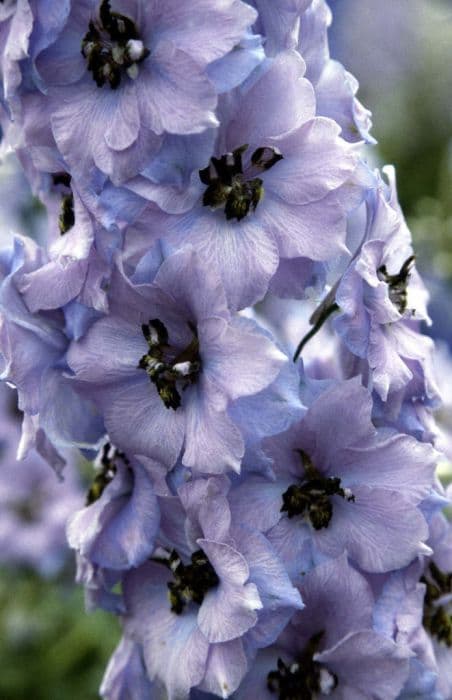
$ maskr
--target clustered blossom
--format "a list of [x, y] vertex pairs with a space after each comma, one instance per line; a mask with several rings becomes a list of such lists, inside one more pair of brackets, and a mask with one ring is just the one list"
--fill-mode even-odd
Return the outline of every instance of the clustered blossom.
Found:
[[[434, 474], [438, 460], [432, 411], [440, 402], [432, 371], [432, 342], [421, 333], [421, 322], [428, 322], [427, 294], [418, 274], [410, 234], [398, 204], [393, 170], [371, 171], [362, 155], [363, 142], [372, 143], [370, 114], [356, 98], [357, 82], [328, 52], [330, 13], [326, 0], [70, 0], [61, 3], [15, 0], [0, 4], [0, 70], [3, 88], [0, 119], [4, 149], [14, 149], [34, 192], [47, 209], [46, 234], [40, 244], [18, 233], [0, 255], [0, 378], [16, 388], [22, 420], [21, 456], [34, 449], [60, 474], [70, 446], [94, 463], [84, 503], [73, 504], [66, 535], [77, 556], [77, 579], [85, 588], [87, 607], [102, 607], [119, 616], [124, 634], [106, 670], [99, 693], [108, 700], [206, 700], [218, 697], [240, 700], [405, 699], [448, 700], [452, 693], [452, 533], [442, 511], [449, 498]], [[31, 475], [32, 465], [26, 460], [14, 466]]]

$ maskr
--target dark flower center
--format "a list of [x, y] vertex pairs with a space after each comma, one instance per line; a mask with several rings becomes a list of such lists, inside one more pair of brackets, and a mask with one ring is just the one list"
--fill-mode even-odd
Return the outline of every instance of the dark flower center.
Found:
[[199, 343], [195, 327], [189, 322], [189, 327], [193, 334], [192, 341], [180, 352], [175, 354], [169, 344], [168, 333], [164, 324], [158, 318], [142, 325], [142, 331], [149, 347], [148, 352], [139, 361], [138, 368], [145, 370], [151, 381], [156, 387], [160, 397], [167, 408], [177, 409], [181, 403], [181, 397], [177, 386], [184, 390], [197, 379], [201, 366], [201, 362], [199, 354]]
[[389, 274], [387, 271], [386, 265], [382, 265], [378, 270], [378, 275], [380, 279], [387, 283], [389, 290], [389, 297], [391, 301], [401, 314], [405, 313], [407, 306], [407, 288], [410, 275], [412, 269], [415, 261], [415, 256], [411, 255], [403, 264], [398, 273], [393, 275]]
[[452, 617], [446, 604], [441, 604], [441, 597], [452, 595], [452, 573], [445, 573], [438, 568], [434, 562], [431, 562], [428, 570], [421, 580], [426, 586], [426, 590], [424, 602], [424, 608], [423, 623], [427, 630], [441, 642], [445, 643], [448, 647], [452, 647]]
[[278, 700], [313, 700], [317, 694], [330, 695], [337, 686], [338, 682], [337, 676], [329, 671], [325, 666], [317, 662], [312, 658], [318, 650], [323, 631], [312, 637], [303, 651], [294, 663], [287, 666], [280, 657], [277, 662], [277, 669], [268, 673], [267, 678], [267, 687], [271, 693], [278, 693]]
[[81, 51], [87, 62], [87, 66], [97, 86], [101, 87], [107, 84], [113, 89], [118, 88], [125, 74], [132, 79], [136, 79], [139, 71], [138, 65], [151, 54], [141, 40], [134, 22], [129, 18], [119, 13], [112, 12], [110, 5], [110, 0], [102, 0], [99, 9], [98, 20], [89, 22], [89, 28], [82, 41]]
[[255, 150], [252, 155], [248, 167], [244, 169], [242, 155], [248, 150], [248, 145], [244, 145], [218, 158], [212, 157], [208, 166], [199, 171], [201, 182], [207, 186], [203, 196], [203, 205], [214, 209], [223, 208], [227, 220], [235, 219], [239, 221], [248, 215], [250, 208], [254, 211], [264, 195], [263, 180], [255, 175], [271, 168], [283, 157], [277, 149], [269, 147], [262, 147]]
[[73, 227], [75, 222], [74, 205], [74, 201], [72, 193], [71, 194], [63, 196], [61, 206], [61, 210], [58, 222], [61, 235], [63, 235], [69, 231]]
[[100, 467], [87, 493], [85, 505], [89, 506], [100, 498], [105, 489], [115, 476], [117, 471], [116, 460], [121, 459], [125, 465], [129, 465], [129, 461], [125, 455], [109, 443], [105, 443], [97, 459]]
[[171, 611], [179, 615], [183, 612], [185, 606], [191, 602], [201, 605], [206, 594], [209, 590], [217, 586], [219, 582], [218, 576], [209, 561], [206, 555], [202, 550], [198, 550], [191, 555], [191, 564], [185, 565], [176, 550], [172, 550], [168, 558], [155, 558], [154, 560], [167, 566], [173, 574], [175, 580], [168, 583], [169, 594], [169, 600], [171, 604]]
[[342, 488], [340, 477], [323, 477], [316, 469], [307, 454], [299, 450], [305, 471], [306, 477], [301, 484], [293, 484], [282, 494], [283, 504], [280, 512], [286, 512], [289, 518], [299, 515], [307, 515], [314, 529], [318, 530], [328, 527], [333, 513], [333, 507], [330, 497], [336, 495], [340, 496], [348, 501], [354, 501], [355, 499], [352, 493], [347, 489]]
[[23, 411], [19, 408], [18, 395], [17, 391], [10, 392], [10, 397], [7, 405], [8, 415], [12, 418], [16, 420], [23, 420]]
[[74, 199], [71, 187], [71, 175], [65, 172], [61, 172], [52, 174], [52, 180], [55, 187], [61, 188], [62, 196], [60, 213], [58, 221], [61, 235], [63, 235], [69, 231], [75, 224], [74, 204]]

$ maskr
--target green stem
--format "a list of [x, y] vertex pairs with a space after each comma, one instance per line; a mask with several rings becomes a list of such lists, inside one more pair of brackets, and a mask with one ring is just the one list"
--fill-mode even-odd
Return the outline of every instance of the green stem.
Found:
[[323, 311], [314, 325], [311, 329], [302, 339], [297, 347], [293, 359], [294, 363], [297, 361], [303, 349], [309, 340], [316, 335], [325, 322], [335, 311], [339, 310], [339, 306], [334, 302]]

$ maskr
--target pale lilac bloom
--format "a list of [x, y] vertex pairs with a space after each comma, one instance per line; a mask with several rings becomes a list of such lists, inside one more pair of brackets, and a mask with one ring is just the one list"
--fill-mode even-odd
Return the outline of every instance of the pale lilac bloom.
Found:
[[99, 692], [101, 696], [109, 700], [154, 700], [165, 700], [164, 690], [160, 693], [155, 689], [155, 684], [150, 682], [145, 671], [140, 645], [134, 640], [124, 636], [113, 653], [105, 672]]
[[369, 193], [367, 227], [363, 234], [363, 243], [342, 278], [336, 292], [336, 299], [340, 312], [333, 321], [334, 328], [350, 352], [363, 360], [363, 364], [368, 366], [370, 387], [385, 401], [392, 395], [401, 394], [414, 377], [418, 378], [421, 385], [420, 398], [425, 401], [433, 399], [437, 393], [431, 368], [432, 340], [419, 332], [418, 320], [428, 320], [426, 305], [428, 296], [415, 267], [410, 234], [399, 208], [392, 171], [387, 171], [391, 178], [389, 186], [381, 179], [376, 190]]
[[107, 430], [116, 446], [130, 455], [143, 455], [160, 460], [169, 467], [174, 465], [181, 451], [183, 464], [208, 473], [219, 473], [231, 469], [239, 471], [244, 448], [240, 430], [228, 415], [229, 406], [240, 397], [258, 393], [275, 379], [287, 359], [253, 323], [230, 315], [219, 275], [214, 267], [206, 268], [194, 250], [187, 248], [166, 258], [152, 284], [132, 285], [118, 268], [110, 288], [110, 313], [93, 324], [84, 337], [69, 348], [68, 361], [82, 390], [95, 401], [102, 413]]
[[320, 556], [334, 557], [346, 550], [351, 558], [364, 571], [383, 572], [406, 565], [419, 553], [427, 551], [424, 543], [428, 537], [427, 522], [417, 506], [429, 493], [438, 456], [431, 446], [419, 443], [413, 438], [375, 429], [371, 421], [372, 402], [369, 394], [356, 378], [346, 382], [332, 382], [315, 398], [304, 419], [279, 436], [264, 440], [264, 448], [273, 459], [274, 481], [251, 476], [238, 487], [231, 502], [234, 516], [265, 532], [285, 563], [292, 576], [311, 566]]
[[174, 0], [164, 3], [124, 0], [113, 2], [90, 0], [76, 0], [64, 30], [53, 45], [41, 53], [36, 62], [37, 69], [49, 94], [53, 133], [59, 148], [74, 175], [86, 176], [94, 164], [116, 182], [137, 174], [160, 146], [163, 134], [195, 134], [218, 124], [215, 114], [217, 93], [207, 74], [209, 64], [223, 57], [238, 44], [255, 18], [255, 12], [239, 0], [229, 0], [220, 6], [211, 0], [190, 0], [182, 6]]
[[19, 407], [24, 413], [21, 453], [25, 454], [31, 445], [53, 462], [56, 468], [61, 468], [61, 461], [54, 449], [75, 446], [86, 447], [95, 444], [102, 434], [102, 423], [92, 404], [76, 394], [65, 375], [66, 366], [64, 357], [69, 341], [65, 333], [63, 314], [59, 309], [37, 314], [31, 312], [20, 290], [25, 275], [35, 270], [42, 264], [43, 252], [31, 239], [16, 237], [11, 248], [2, 251], [0, 264], [2, 279], [0, 290], [0, 332], [2, 360], [2, 379], [14, 385], [18, 389]]
[[370, 112], [359, 101], [356, 96], [359, 85], [355, 77], [344, 68], [342, 64], [330, 57], [328, 42], [328, 30], [332, 21], [331, 12], [325, 0], [313, 0], [301, 17], [298, 49], [306, 62], [308, 79], [312, 82], [316, 93], [318, 114], [334, 118], [342, 128], [342, 136], [347, 140], [352, 142], [364, 140], [370, 143], [376, 143], [369, 133], [372, 125]]
[[226, 477], [215, 477], [207, 480], [198, 479], [179, 488], [180, 500], [173, 498], [165, 504], [161, 500], [162, 514], [161, 548], [156, 549], [151, 561], [125, 575], [124, 587], [127, 610], [126, 625], [143, 647], [143, 655], [149, 678], [164, 683], [170, 700], [188, 697], [191, 687], [198, 686], [203, 690], [227, 697], [237, 688], [248, 667], [248, 656], [253, 649], [270, 644], [287, 623], [294, 609], [302, 607], [301, 598], [291, 583], [273, 549], [262, 535], [232, 522], [227, 499], [228, 486]]
[[140, 180], [126, 185], [134, 191], [157, 202], [164, 212], [151, 208], [148, 213], [148, 227], [140, 229], [143, 249], [160, 237], [176, 248], [191, 243], [208, 266], [217, 265], [221, 273], [229, 305], [238, 310], [262, 298], [282, 258], [306, 258], [320, 263], [344, 252], [346, 217], [357, 160], [357, 149], [341, 139], [337, 124], [330, 119], [315, 117], [315, 96], [311, 85], [304, 77], [304, 62], [296, 52], [288, 50], [263, 66], [234, 96], [224, 108], [225, 114], [218, 134], [213, 156], [200, 171], [196, 190], [181, 203], [180, 198], [173, 197], [162, 200], [158, 189]]
[[99, 455], [96, 473], [87, 495], [85, 507], [74, 513], [68, 523], [67, 534], [69, 545], [80, 553], [81, 557], [99, 567], [112, 570], [124, 570], [140, 564], [151, 555], [159, 527], [160, 515], [157, 497], [151, 475], [144, 466], [135, 460], [131, 461], [127, 456], [106, 442]]
[[260, 652], [253, 667], [234, 697], [240, 700], [256, 697], [262, 700], [297, 697], [334, 698], [344, 700], [372, 697], [378, 700], [395, 700], [408, 675], [408, 653], [392, 641], [374, 632], [372, 628], [372, 611], [374, 602], [371, 589], [366, 580], [347, 563], [347, 557], [343, 557], [321, 564], [303, 577], [299, 588], [307, 607], [295, 614], [291, 622], [274, 645]]

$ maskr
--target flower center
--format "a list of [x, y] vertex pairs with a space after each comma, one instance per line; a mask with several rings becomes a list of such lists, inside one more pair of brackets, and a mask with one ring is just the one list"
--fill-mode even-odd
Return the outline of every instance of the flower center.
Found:
[[177, 409], [181, 403], [181, 397], [177, 386], [184, 390], [197, 379], [201, 366], [201, 362], [199, 354], [199, 343], [195, 327], [189, 323], [193, 336], [189, 344], [180, 352], [176, 355], [169, 344], [168, 333], [164, 324], [158, 318], [142, 325], [142, 331], [149, 347], [148, 353], [142, 356], [137, 367], [145, 370], [151, 381], [156, 387], [160, 397], [167, 408]]
[[312, 637], [303, 651], [298, 657], [297, 661], [287, 666], [280, 657], [277, 662], [277, 669], [267, 674], [267, 687], [271, 693], [278, 693], [278, 700], [312, 700], [319, 693], [329, 696], [337, 686], [338, 682], [337, 676], [329, 671], [325, 666], [313, 660], [313, 656], [317, 653], [323, 631]]
[[61, 235], [64, 235], [75, 225], [74, 202], [73, 194], [71, 188], [71, 175], [65, 172], [59, 172], [52, 175], [53, 186], [62, 188], [62, 195], [60, 212], [58, 222]]
[[342, 488], [340, 477], [325, 477], [320, 474], [313, 465], [308, 455], [300, 449], [300, 453], [307, 478], [300, 484], [293, 484], [282, 494], [283, 504], [280, 512], [286, 512], [289, 518], [299, 515], [306, 515], [316, 531], [328, 527], [333, 513], [333, 506], [330, 499], [332, 495], [338, 495], [350, 502], [356, 499], [348, 488]]
[[130, 79], [136, 79], [139, 72], [139, 65], [150, 53], [141, 40], [137, 28], [131, 19], [119, 13], [111, 12], [110, 0], [102, 0], [99, 8], [98, 21], [90, 21], [88, 31], [82, 39], [81, 51], [87, 62], [87, 66], [98, 88], [108, 84], [111, 89], [117, 89], [125, 73]]
[[451, 597], [452, 591], [452, 574], [443, 572], [431, 561], [428, 572], [420, 579], [426, 586], [426, 590], [424, 602], [424, 608], [423, 623], [427, 630], [441, 642], [450, 647], [452, 646], [452, 616], [448, 610], [447, 603], [442, 604], [441, 599], [445, 596]]
[[185, 606], [191, 602], [201, 605], [207, 592], [218, 585], [219, 579], [214, 569], [210, 563], [205, 553], [201, 550], [195, 551], [191, 556], [191, 564], [185, 565], [176, 550], [172, 550], [167, 558], [155, 558], [155, 560], [163, 564], [169, 568], [173, 574], [175, 580], [168, 583], [169, 594], [168, 595], [171, 606], [171, 611], [179, 615], [183, 612]]
[[105, 489], [115, 476], [117, 471], [116, 460], [121, 459], [127, 465], [129, 465], [129, 461], [126, 456], [115, 447], [107, 442], [103, 447], [96, 459], [98, 471], [87, 493], [85, 505], [89, 506], [100, 498]]
[[264, 195], [263, 180], [256, 175], [274, 166], [283, 156], [277, 149], [269, 147], [262, 147], [254, 150], [249, 164], [244, 170], [242, 156], [248, 149], [248, 145], [244, 145], [218, 158], [212, 157], [208, 166], [199, 172], [201, 182], [207, 186], [203, 196], [203, 205], [215, 209], [222, 208], [227, 220], [235, 219], [239, 221], [248, 215], [250, 208], [254, 211]]
[[386, 265], [382, 265], [377, 272], [380, 279], [387, 283], [389, 290], [389, 297], [391, 301], [401, 314], [405, 313], [407, 306], [407, 288], [410, 275], [412, 269], [415, 261], [415, 256], [413, 255], [406, 259], [398, 273], [393, 275], [387, 273]]

